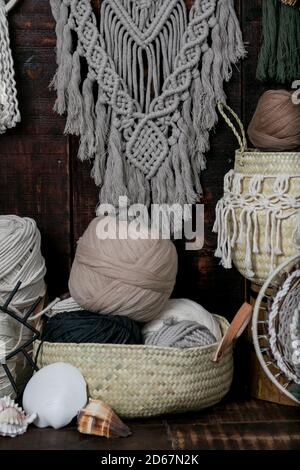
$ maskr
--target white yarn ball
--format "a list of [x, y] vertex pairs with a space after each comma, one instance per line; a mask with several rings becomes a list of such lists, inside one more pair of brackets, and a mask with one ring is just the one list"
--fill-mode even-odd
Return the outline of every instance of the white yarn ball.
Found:
[[38, 371], [31, 379], [26, 386], [23, 397], [23, 407], [28, 415], [36, 413], [38, 418], [33, 422], [38, 428], [52, 427], [56, 430], [68, 425], [78, 413], [86, 404], [88, 399], [86, 383], [80, 371], [75, 367], [70, 364], [61, 362], [49, 365]]
[[221, 329], [218, 322], [215, 317], [199, 304], [188, 299], [170, 299], [167, 303], [164, 309], [160, 315], [159, 319], [150, 322], [145, 325], [142, 331], [145, 340], [151, 334], [161, 329], [167, 319], [173, 318], [178, 321], [182, 321], [187, 320], [194, 321], [208, 328], [218, 341], [220, 341], [222, 337]]
[[[46, 290], [44, 279], [46, 272], [45, 261], [41, 252], [41, 235], [34, 220], [30, 218], [13, 215], [0, 216], [0, 301], [2, 305], [20, 280], [21, 286], [10, 304], [10, 309], [14, 309], [17, 315], [24, 316], [29, 308], [36, 302], [39, 297], [44, 297]], [[32, 338], [33, 333], [12, 318], [0, 316], [0, 348], [6, 348], [5, 354], [12, 352], [16, 347], [26, 342]], [[28, 377], [27, 362], [22, 354], [10, 360], [10, 370], [18, 385], [23, 385]], [[14, 396], [14, 391], [5, 373], [4, 369], [0, 368], [0, 398], [7, 395]], [[31, 355], [31, 350], [27, 351]]]

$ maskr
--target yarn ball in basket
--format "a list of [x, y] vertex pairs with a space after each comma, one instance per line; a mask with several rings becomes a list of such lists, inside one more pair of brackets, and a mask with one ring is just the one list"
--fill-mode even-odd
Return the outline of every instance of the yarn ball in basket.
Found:
[[[72, 268], [69, 281], [69, 289], [72, 297], [79, 305], [87, 310], [104, 314], [112, 314], [125, 315], [134, 320], [142, 322], [151, 321], [159, 316], [170, 296], [175, 284], [178, 266], [177, 252], [174, 245], [170, 240], [152, 239], [147, 233], [147, 229], [143, 229], [143, 238], [136, 238], [136, 231], [131, 232], [131, 223], [110, 217], [97, 217], [92, 221], [78, 243], [75, 259]], [[108, 235], [103, 236], [104, 232]]]
[[275, 151], [286, 151], [300, 148], [300, 105], [294, 104], [292, 98], [292, 93], [286, 90], [269, 90], [262, 95], [258, 102], [256, 110], [248, 128], [248, 135], [253, 145], [260, 150]]
[[198, 303], [188, 299], [170, 299], [166, 304], [158, 319], [151, 321], [144, 326], [142, 331], [145, 342], [152, 333], [156, 332], [162, 328], [166, 320], [172, 318], [178, 321], [184, 321], [186, 320], [196, 322], [204, 326], [213, 334], [217, 341], [221, 340], [222, 335], [220, 327], [216, 318]]
[[216, 339], [215, 337], [208, 328], [196, 322], [190, 321], [180, 321], [170, 318], [165, 321], [163, 325], [159, 330], [152, 333], [146, 338], [145, 344], [153, 346], [164, 347], [189, 348], [207, 346], [216, 343]]
[[57, 343], [74, 343], [79, 344], [83, 343], [120, 344], [143, 344], [143, 340], [140, 327], [137, 323], [125, 316], [100, 315], [96, 313], [81, 310], [77, 311], [62, 312], [50, 318], [43, 328], [42, 341]]

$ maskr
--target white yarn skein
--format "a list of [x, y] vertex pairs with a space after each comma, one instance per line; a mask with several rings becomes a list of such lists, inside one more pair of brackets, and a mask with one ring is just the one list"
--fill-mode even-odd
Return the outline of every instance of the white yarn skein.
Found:
[[222, 335], [221, 330], [218, 322], [215, 317], [199, 304], [188, 299], [170, 299], [167, 303], [159, 318], [146, 324], [142, 331], [145, 341], [149, 335], [159, 330], [164, 326], [164, 322], [169, 319], [172, 318], [178, 321], [183, 321], [187, 320], [194, 321], [208, 328], [210, 332], [214, 335], [217, 341], [221, 341]]
[[[22, 283], [9, 308], [14, 310], [18, 315], [23, 316], [39, 297], [43, 297], [46, 292], [46, 288], [44, 278], [46, 271], [45, 261], [41, 253], [41, 236], [34, 220], [29, 218], [23, 218], [13, 215], [0, 216], [0, 303], [3, 304], [19, 281]], [[29, 330], [8, 316], [0, 312], [0, 344], [1, 352], [0, 359], [3, 360], [3, 349], [6, 348], [5, 354], [7, 354], [26, 341], [31, 338], [32, 334]], [[7, 395], [12, 395], [13, 391], [9, 381], [2, 367], [0, 369], [0, 397]], [[22, 358], [13, 358], [8, 365], [14, 377], [16, 377], [16, 368]]]

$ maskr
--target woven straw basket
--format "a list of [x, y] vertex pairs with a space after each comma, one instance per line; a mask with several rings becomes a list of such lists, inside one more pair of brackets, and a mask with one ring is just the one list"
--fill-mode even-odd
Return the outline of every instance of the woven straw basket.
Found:
[[[247, 149], [247, 144], [244, 128], [237, 115], [227, 106], [221, 103], [218, 108], [226, 122], [232, 130], [239, 141], [240, 149], [236, 151], [235, 168], [226, 175], [224, 183], [224, 196], [218, 203], [216, 213], [216, 221], [214, 229], [218, 234], [218, 247], [216, 255], [221, 258], [224, 267], [231, 268], [231, 260], [243, 276], [257, 284], [263, 284], [274, 269], [297, 252], [297, 248], [294, 240], [295, 234], [300, 225], [300, 152], [262, 152], [257, 150]], [[224, 111], [224, 107], [234, 117], [240, 128], [241, 136]]]
[[[205, 408], [217, 403], [226, 395], [230, 388], [233, 374], [233, 365], [232, 348], [227, 349], [220, 361], [216, 363], [212, 361], [218, 345], [216, 344], [205, 347], [186, 349], [133, 345], [78, 344], [50, 343], [44, 342], [41, 347], [38, 356], [38, 366], [42, 367], [57, 362], [67, 362], [80, 369], [87, 383], [90, 397], [94, 399], [101, 399], [110, 405], [119, 416], [126, 418], [147, 417], [170, 413], [185, 412]], [[227, 321], [221, 317], [217, 317], [224, 335], [229, 326]], [[37, 351], [40, 343], [36, 341], [35, 350]]]

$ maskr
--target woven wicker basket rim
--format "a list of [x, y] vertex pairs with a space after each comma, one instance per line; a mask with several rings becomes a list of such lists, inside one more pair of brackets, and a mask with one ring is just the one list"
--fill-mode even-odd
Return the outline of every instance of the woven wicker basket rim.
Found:
[[[191, 354], [195, 353], [195, 351], [199, 352], [204, 353], [214, 352], [218, 343], [216, 342], [208, 346], [205, 346], [189, 348], [184, 349], [171, 347], [164, 347], [144, 345], [113, 344], [89, 343], [57, 343], [43, 342], [42, 346], [61, 348], [59, 349], [65, 348], [88, 349], [86, 348], [99, 349], [114, 350], [118, 349], [127, 350], [136, 350], [154, 352], [158, 353], [163, 351], [165, 353], [169, 352], [170, 354], [180, 356], [187, 356]], [[221, 327], [223, 334], [227, 330], [229, 326], [229, 322], [223, 317], [218, 315], [213, 315], [218, 321]], [[42, 342], [37, 339], [36, 344], [38, 345]]]
[[266, 157], [272, 158], [277, 157], [277, 156], [282, 158], [282, 156], [293, 158], [298, 157], [296, 158], [300, 158], [300, 151], [287, 152], [285, 151], [262, 151], [258, 149], [256, 149], [248, 148], [243, 151], [242, 152], [239, 148], [235, 151], [238, 156], [242, 155], [243, 156], [245, 157], [250, 156], [257, 157], [260, 155]]

